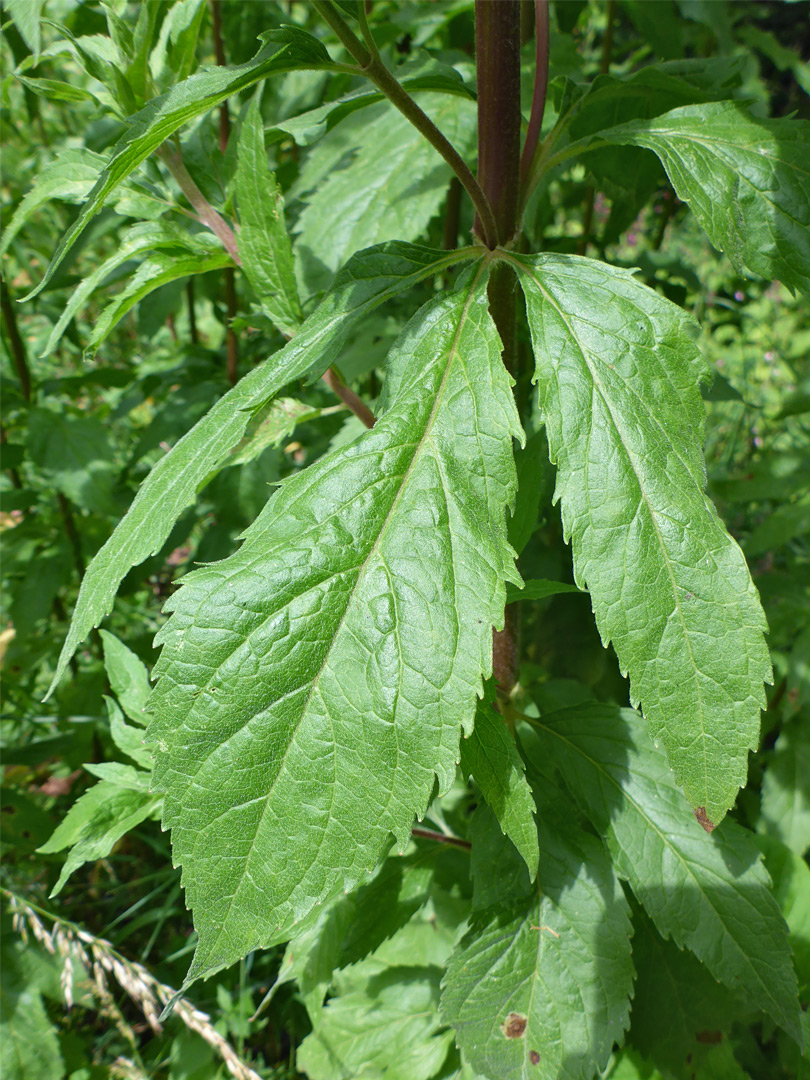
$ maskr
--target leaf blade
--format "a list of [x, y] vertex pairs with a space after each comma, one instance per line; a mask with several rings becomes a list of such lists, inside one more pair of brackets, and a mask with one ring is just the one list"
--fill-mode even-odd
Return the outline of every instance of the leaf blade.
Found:
[[[170, 602], [173, 614], [158, 638], [163, 647], [149, 733], [155, 752], [155, 785], [166, 792], [166, 817], [201, 940], [188, 980], [212, 973], [272, 937], [276, 940], [337, 889], [350, 887], [379, 860], [392, 832], [403, 848], [415, 816], [424, 812], [437, 777], [443, 791], [455, 777], [460, 728], [470, 729], [482, 678], [491, 672], [491, 627], [502, 620], [504, 577], [516, 577], [505, 531], [505, 507], [514, 494], [514, 465], [506, 437], [521, 435], [497, 336], [488, 314], [482, 262], [464, 287], [428, 303], [406, 329], [389, 364], [388, 406], [373, 428], [284, 484], [244, 536], [241, 551], [219, 565], [194, 571]], [[242, 788], [222, 781], [234, 764], [238, 765]]]
[[558, 469], [556, 498], [561, 499], [565, 534], [572, 544], [576, 582], [589, 591], [603, 642], [613, 642], [623, 672], [630, 673], [632, 704], [640, 701], [655, 738], [664, 741], [673, 771], [695, 807], [701, 807], [712, 822], [720, 821], [746, 779], [748, 750], [756, 749], [765, 682], [771, 675], [762, 609], [742, 554], [706, 496], [702, 450], [703, 406], [697, 385], [703, 368], [685, 314], [622, 270], [574, 256], [511, 256], [524, 288], [537, 365], [537, 378], [552, 460]]
[[392, 243], [358, 254], [337, 277], [332, 288], [295, 338], [269, 361], [253, 370], [215, 404], [151, 471], [126, 515], [92, 561], [83, 579], [73, 617], [49, 691], [50, 695], [64, 673], [71, 656], [87, 634], [111, 609], [117, 589], [128, 570], [158, 551], [184, 509], [193, 502], [199, 487], [245, 433], [251, 414], [272, 398], [285, 384], [312, 371], [323, 372], [337, 354], [350, 327], [385, 300], [444, 267], [471, 258], [470, 250], [443, 254], [412, 245]]

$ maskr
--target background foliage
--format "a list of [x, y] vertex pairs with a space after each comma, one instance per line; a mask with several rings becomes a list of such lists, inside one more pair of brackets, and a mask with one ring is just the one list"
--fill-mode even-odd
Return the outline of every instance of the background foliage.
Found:
[[[529, 778], [543, 778], [540, 843], [547, 859], [541, 894], [526, 871], [539, 840], [514, 820], [507, 841], [478, 790], [459, 780], [429, 808], [423, 829], [457, 844], [416, 836], [359, 888], [284, 940], [191, 987], [168, 1020], [157, 1018], [184, 977], [196, 945], [143, 745], [144, 706], [163, 605], [192, 566], [230, 556], [278, 481], [299, 492], [304, 469], [364, 430], [323, 381], [307, 382], [297, 365], [308, 343], [334, 333], [334, 370], [376, 411], [398, 377], [382, 369], [385, 355], [419, 304], [441, 298], [433, 279], [419, 279], [372, 312], [327, 308], [285, 348], [284, 397], [255, 419], [238, 413], [241, 441], [225, 459], [209, 443], [210, 470], [195, 502], [178, 478], [158, 550], [125, 576], [109, 620], [83, 644], [45, 705], [82, 576], [152, 468], [234, 383], [247, 406], [267, 389], [259, 362], [283, 347], [353, 252], [392, 239], [451, 249], [471, 233], [472, 209], [443, 161], [365, 82], [328, 66], [342, 51], [309, 3], [4, 1], [2, 18], [3, 562], [3, 1068], [9, 1077], [269, 1077], [474, 1078], [475, 1048], [501, 1036], [479, 1018], [502, 1003], [475, 999], [464, 979], [483, 988], [502, 941], [541, 938], [553, 1024], [574, 1030], [582, 1009], [599, 1018], [578, 1059], [543, 1063], [550, 1075], [581, 1076], [599, 1059], [611, 1078], [806, 1076], [779, 977], [752, 990], [742, 969], [787, 955], [780, 917], [787, 921], [807, 1046], [810, 993], [810, 568], [810, 384], [807, 300], [790, 294], [808, 268], [784, 265], [781, 283], [758, 279], [716, 252], [636, 132], [579, 164], [561, 163], [527, 208], [523, 250], [604, 257], [700, 320], [699, 348], [715, 379], [705, 391], [708, 491], [747, 558], [766, 613], [774, 678], [748, 783], [714, 848], [718, 879], [733, 864], [739, 901], [751, 914], [735, 941], [692, 834], [681, 826], [684, 803], [665, 762], [637, 723], [612, 649], [603, 650], [587, 599], [575, 587], [543, 431], [530, 403], [517, 479], [532, 476], [509, 524], [509, 541], [521, 552], [524, 652], [517, 703], [534, 724], [518, 726]], [[604, 80], [573, 135], [582, 139], [637, 116], [639, 96], [655, 114], [699, 101], [747, 101], [754, 118], [810, 117], [810, 20], [806, 3], [592, 2], [552, 2], [549, 125], [590, 80]], [[467, 0], [414, 4], [374, 0], [373, 29], [387, 63], [466, 158], [475, 155], [473, 13]], [[174, 91], [185, 174], [170, 159], [176, 145], [124, 122], [145, 103], [215, 63], [206, 95]], [[267, 39], [263, 91], [239, 68], [257, 54], [259, 35], [288, 25], [311, 32], [330, 52], [292, 37], [289, 55], [314, 67], [287, 71]], [[463, 764], [494, 808], [481, 761], [515, 749], [482, 706]], [[92, 219], [82, 207], [125, 131], [124, 152], [140, 162]], [[555, 966], [552, 942], [573, 911], [601, 930], [564, 971]], [[635, 844], [644, 807], [655, 803], [660, 863], [672, 859], [672, 880], [651, 878]], [[194, 220], [194, 189], [226, 220], [239, 220], [240, 268], [210, 222]], [[15, 303], [38, 284], [60, 242], [66, 255], [33, 301]], [[691, 101], [679, 98], [683, 58], [695, 60]], [[527, 115], [535, 48], [523, 51]], [[449, 255], [438, 286], [464, 281]], [[515, 969], [516, 1003], [534, 975]], [[569, 747], [548, 776], [549, 746]], [[571, 979], [588, 988], [586, 1005], [571, 998]], [[532, 399], [528, 378], [515, 389], [520, 403]], [[293, 252], [278, 239], [287, 220]], [[611, 858], [587, 823], [597, 821]], [[622, 947], [632, 926], [632, 965]], [[602, 762], [604, 784], [588, 769]]]

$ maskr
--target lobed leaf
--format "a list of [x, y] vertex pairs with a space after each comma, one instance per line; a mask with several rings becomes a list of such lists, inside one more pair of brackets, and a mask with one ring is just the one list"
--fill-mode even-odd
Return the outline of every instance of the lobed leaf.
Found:
[[538, 739], [520, 736], [530, 760], [538, 755], [542, 762], [553, 761], [569, 791], [607, 842], [617, 873], [627, 881], [662, 936], [692, 950], [720, 982], [739, 993], [768, 1014], [794, 1038], [799, 1038], [797, 984], [791, 961], [787, 929], [774, 897], [753, 838], [730, 819], [709, 835], [690, 812], [673, 780], [663, 753], [652, 745], [641, 717], [631, 710], [593, 703], [564, 710], [531, 722]]
[[414, 816], [424, 814], [437, 778], [442, 793], [455, 779], [461, 728], [470, 733], [482, 676], [491, 675], [492, 626], [503, 624], [504, 578], [515, 580], [514, 554], [506, 542], [505, 511], [517, 487], [509, 437], [521, 435], [498, 336], [487, 310], [486, 267], [481, 261], [462, 287], [425, 305], [404, 331], [388, 362], [384, 410], [375, 427], [285, 482], [245, 534], [241, 549], [225, 561], [193, 571], [167, 605], [173, 614], [157, 638], [162, 647], [149, 734], [155, 753], [154, 785], [166, 793], [165, 817], [200, 937], [188, 980], [212, 973], [267, 942], [288, 936], [294, 924], [341, 888], [349, 889], [377, 864], [393, 834], [400, 849], [408, 842]]
[[545, 419], [551, 459], [557, 466], [556, 498], [561, 500], [565, 535], [572, 543], [576, 583], [589, 591], [603, 643], [613, 642], [623, 672], [629, 674], [632, 702], [640, 702], [655, 739], [663, 741], [674, 773], [690, 799], [714, 823], [722, 818], [746, 777], [748, 752], [758, 745], [759, 713], [765, 702], [763, 682], [771, 677], [764, 616], [744, 559], [706, 496], [702, 448], [704, 409], [698, 385], [704, 369], [691, 335], [692, 322], [680, 309], [634, 279], [630, 272], [576, 256], [510, 256], [524, 289], [535, 354], [540, 409]]
[[654, 151], [662, 162], [680, 199], [687, 202], [712, 243], [726, 254], [737, 269], [744, 267], [767, 279], [778, 279], [791, 289], [810, 294], [810, 121], [793, 119], [768, 119], [755, 116], [739, 102], [725, 101], [677, 108], [651, 121], [637, 120], [601, 132], [601, 138], [615, 144], [642, 146]]
[[95, 557], [83, 579], [72, 621], [48, 694], [52, 692], [79, 644], [111, 609], [120, 582], [132, 567], [157, 553], [184, 509], [194, 501], [199, 486], [209, 477], [244, 434], [253, 413], [269, 401], [282, 386], [312, 371], [320, 375], [337, 355], [350, 328], [386, 299], [444, 268], [470, 258], [470, 250], [445, 253], [411, 245], [391, 243], [358, 254], [337, 277], [323, 301], [303, 325], [295, 339], [225, 394], [151, 471], [124, 518]]

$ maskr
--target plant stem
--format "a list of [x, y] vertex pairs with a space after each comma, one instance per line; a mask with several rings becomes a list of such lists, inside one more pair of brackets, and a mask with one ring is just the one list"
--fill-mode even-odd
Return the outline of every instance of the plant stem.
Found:
[[189, 325], [189, 335], [192, 345], [196, 345], [200, 342], [196, 323], [195, 300], [195, 287], [194, 278], [190, 277], [187, 281], [186, 288], [187, 301]]
[[525, 190], [529, 182], [532, 166], [539, 141], [547, 94], [549, 55], [549, 17], [548, 0], [535, 0], [536, 44], [536, 65], [532, 104], [530, 118], [520, 164], [521, 204], [525, 201]]
[[[520, 159], [520, 0], [476, 0], [475, 8], [479, 114], [479, 174], [484, 192], [493, 209], [500, 244], [512, 242], [518, 230]], [[519, 379], [516, 325], [517, 311], [516, 279], [507, 263], [500, 263], [492, 269], [488, 291], [490, 311], [503, 344], [503, 361], [513, 378]], [[493, 672], [503, 693], [509, 693], [517, 680], [519, 623], [519, 605], [513, 604], [506, 607], [503, 631], [493, 632]]]
[[[361, 66], [363, 72], [394, 105], [424, 136], [451, 167], [472, 199], [480, 222], [481, 237], [486, 246], [493, 250], [497, 245], [497, 229], [491, 207], [477, 179], [453, 146], [387, 69], [378, 56], [373, 56], [328, 0], [311, 0], [313, 6], [330, 26], [346, 49]], [[503, 0], [499, 1], [495, 6], [500, 7]]]
[[[238, 343], [232, 322], [237, 313], [237, 306], [234, 269], [227, 266], [223, 272], [226, 303], [226, 371], [228, 380], [232, 386], [238, 381]], [[221, 0], [210, 0], [214, 48], [217, 65], [226, 66], [226, 57], [222, 33], [221, 14]], [[221, 102], [219, 110], [219, 143], [221, 154], [226, 155], [230, 134], [230, 122], [228, 101]]]
[[453, 176], [449, 185], [446, 203], [443, 232], [443, 247], [447, 250], [454, 250], [458, 244], [462, 187], [457, 177]]
[[325, 383], [340, 399], [364, 424], [368, 428], [372, 428], [376, 422], [376, 418], [367, 405], [359, 398], [357, 394], [344, 384], [334, 369], [330, 367], [324, 374], [322, 378]]
[[66, 534], [73, 550], [75, 565], [81, 580], [84, 576], [85, 566], [80, 537], [74, 519], [70, 502], [60, 491], [57, 496], [59, 506], [65, 529]]
[[457, 847], [466, 850], [470, 850], [472, 846], [470, 842], [461, 838], [449, 835], [439, 832], [419, 827], [412, 827], [411, 832], [412, 836], [427, 839]]
[[237, 265], [241, 265], [236, 236], [231, 228], [211, 205], [202, 193], [186, 169], [179, 151], [169, 149], [165, 143], [158, 152], [201, 222], [219, 238], [225, 249]]
[[11, 355], [20, 384], [21, 392], [26, 402], [30, 403], [32, 395], [32, 382], [28, 365], [26, 348], [19, 331], [14, 305], [4, 279], [0, 278], [0, 305], [2, 309], [2, 314], [9, 340]]

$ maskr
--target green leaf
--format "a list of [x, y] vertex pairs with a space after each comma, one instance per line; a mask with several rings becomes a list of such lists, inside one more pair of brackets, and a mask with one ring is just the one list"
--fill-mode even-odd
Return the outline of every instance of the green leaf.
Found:
[[[771, 836], [757, 836], [755, 841], [764, 858], [766, 868], [773, 882], [774, 896], [789, 928], [795, 966], [800, 986], [803, 990], [810, 989], [810, 868], [805, 860], [775, 837]], [[810, 1050], [810, 1045], [806, 1044], [804, 1050]]]
[[329, 70], [333, 63], [318, 39], [297, 28], [289, 26], [282, 29], [268, 31], [261, 35], [262, 47], [249, 63], [234, 67], [215, 67], [191, 76], [151, 102], [129, 119], [129, 128], [118, 144], [90, 193], [80, 213], [61, 240], [41, 281], [24, 299], [31, 299], [45, 287], [90, 220], [101, 207], [113, 189], [180, 127], [210, 110], [229, 97], [274, 74], [297, 69]]
[[382, 414], [373, 429], [284, 482], [243, 538], [242, 548], [227, 560], [192, 572], [166, 605], [173, 613], [156, 640], [163, 645], [149, 731], [155, 754], [155, 785], [166, 792], [165, 817], [200, 937], [188, 981], [217, 970], [286, 931], [338, 888], [349, 889], [377, 864], [393, 833], [401, 850], [408, 841], [414, 816], [424, 814], [437, 778], [442, 793], [455, 779], [460, 730], [471, 731], [482, 676], [491, 675], [491, 627], [503, 624], [504, 578], [516, 580], [512, 553], [505, 539], [505, 509], [515, 495], [515, 476], [509, 436], [521, 435], [499, 339], [487, 310], [486, 264], [481, 262], [462, 287], [427, 304], [407, 326], [389, 358]]
[[15, 973], [8, 972], [4, 963], [0, 988], [0, 1071], [5, 1080], [59, 1080], [66, 1075], [56, 1031], [46, 1012], [40, 991], [34, 986], [26, 983]]
[[[194, 234], [180, 226], [164, 220], [140, 222], [121, 235], [115, 252], [84, 277], [74, 291], [50, 334], [42, 355], [47, 356], [52, 353], [70, 322], [89, 298], [92, 292], [123, 264], [131, 260], [142, 260], [148, 253], [163, 249], [186, 254], [191, 252], [202, 256], [217, 252], [217, 241], [206, 233]], [[120, 293], [109, 309], [110, 313], [121, 300]]]
[[98, 103], [98, 99], [86, 89], [73, 84], [57, 80], [28, 77], [17, 74], [18, 80], [28, 89], [38, 95], [50, 100], [74, 102], [91, 101]]
[[771, 677], [764, 616], [744, 559], [706, 496], [702, 448], [704, 411], [698, 384], [705, 370], [691, 336], [693, 324], [683, 311], [634, 279], [630, 272], [575, 256], [511, 256], [525, 292], [537, 366], [540, 409], [545, 418], [550, 455], [558, 470], [556, 497], [561, 499], [565, 536], [572, 543], [576, 584], [589, 591], [603, 643], [613, 642], [623, 672], [630, 676], [632, 702], [641, 704], [655, 738], [664, 742], [674, 772], [693, 804], [717, 823], [732, 804], [746, 777], [748, 752], [758, 745], [759, 713], [765, 702], [763, 681]]
[[177, 0], [166, 14], [161, 25], [158, 41], [149, 57], [149, 66], [153, 77], [159, 85], [169, 81], [179, 82], [187, 78], [196, 65], [196, 49], [201, 25], [206, 12], [206, 0]]
[[44, 0], [5, 0], [4, 8], [25, 43], [37, 60], [41, 50], [41, 34], [40, 19]]
[[288, 334], [294, 333], [303, 318], [296, 284], [291, 247], [284, 220], [284, 206], [281, 190], [269, 166], [265, 149], [259, 97], [257, 95], [249, 106], [240, 130], [237, 156], [236, 193], [240, 224], [238, 247], [244, 271], [264, 311], [280, 330]]
[[160, 804], [160, 797], [131, 787], [121, 787], [117, 781], [101, 780], [81, 796], [73, 805], [48, 841], [37, 850], [45, 854], [57, 852], [67, 847], [71, 848], [56, 884], [50, 893], [51, 897], [57, 896], [71, 875], [86, 862], [105, 858], [124, 835], [151, 815]]
[[91, 416], [72, 416], [47, 408], [31, 409], [28, 415], [28, 455], [43, 476], [59, 491], [79, 507], [103, 514], [117, 513], [117, 506], [111, 497], [116, 477], [114, 454], [107, 431], [101, 421]]
[[750, 1011], [737, 995], [716, 981], [691, 952], [679, 949], [673, 942], [662, 939], [642, 912], [634, 911], [633, 959], [637, 974], [631, 1020], [630, 1038], [633, 1045], [668, 1075], [682, 1076], [688, 1071], [688, 1063], [699, 1056], [701, 1048], [707, 1041], [727, 1036], [732, 1023]]
[[158, 463], [140, 489], [130, 509], [93, 560], [83, 580], [67, 639], [62, 650], [49, 694], [61, 678], [72, 655], [85, 636], [110, 611], [119, 585], [130, 569], [158, 552], [184, 509], [194, 501], [198, 489], [243, 436], [252, 414], [263, 406], [287, 383], [308, 373], [321, 374], [337, 355], [348, 331], [380, 303], [426, 277], [471, 257], [471, 249], [449, 253], [437, 252], [417, 246], [393, 243], [361, 253], [337, 276], [330, 291], [287, 346], [238, 382]]
[[744, 542], [745, 551], [750, 556], [758, 555], [781, 547], [798, 537], [803, 537], [810, 533], [810, 495], [804, 495], [794, 502], [787, 502], [780, 505], [758, 525]]
[[494, 709], [490, 692], [479, 705], [473, 732], [461, 742], [461, 768], [465, 778], [472, 775], [478, 785], [485, 800], [495, 813], [504, 834], [510, 838], [526, 862], [531, 880], [535, 880], [539, 858], [534, 800], [524, 774], [525, 768], [514, 741], [506, 729], [503, 719]]
[[334, 972], [364, 959], [405, 925], [429, 898], [435, 863], [440, 851], [438, 844], [422, 844], [417, 852], [404, 857], [394, 855], [385, 860], [371, 881], [328, 906], [316, 923], [299, 934], [288, 944], [272, 993], [282, 984], [295, 979], [313, 1023], [317, 1019]]
[[726, 101], [677, 108], [651, 121], [635, 121], [601, 132], [600, 138], [615, 144], [643, 146], [654, 151], [662, 162], [680, 199], [687, 202], [712, 243], [726, 254], [737, 269], [747, 268], [767, 279], [777, 279], [793, 291], [797, 289], [810, 296], [810, 176], [807, 163], [810, 159], [810, 121], [791, 119], [765, 119], [752, 115], [741, 103]]
[[[336, 145], [340, 156], [324, 178], [320, 176], [296, 225], [296, 255], [302, 264], [302, 276], [311, 294], [327, 286], [333, 274], [351, 254], [366, 245], [391, 239], [418, 240], [444, 201], [452, 172], [438, 153], [402, 114], [386, 102], [372, 107], [343, 121], [313, 149], [308, 166], [314, 179], [318, 174], [318, 159], [332, 160]], [[420, 105], [464, 157], [474, 151], [476, 104], [459, 96], [427, 94], [420, 96]]]
[[785, 725], [777, 739], [763, 778], [760, 831], [778, 838], [801, 857], [810, 849], [810, 723], [806, 714]]
[[141, 725], [146, 725], [145, 706], [151, 690], [147, 668], [139, 658], [123, 643], [111, 633], [105, 630], [100, 630], [105, 668], [112, 688], [121, 707], [128, 717]]
[[152, 754], [144, 745], [144, 733], [142, 729], [132, 727], [126, 723], [122, 712], [115, 701], [108, 697], [104, 698], [107, 709], [111, 736], [116, 746], [144, 769], [151, 770], [152, 764]]
[[537, 738], [520, 736], [530, 760], [553, 761], [568, 789], [608, 844], [616, 870], [629, 884], [662, 935], [693, 951], [720, 982], [745, 996], [796, 1038], [798, 1034], [798, 998], [785, 924], [776, 903], [752, 836], [730, 819], [709, 835], [696, 821], [675, 784], [663, 753], [652, 745], [641, 717], [631, 710], [596, 704], [559, 711], [532, 722]]
[[93, 188], [104, 165], [104, 157], [85, 148], [75, 148], [57, 153], [53, 161], [44, 167], [31, 188], [18, 205], [0, 240], [0, 255], [4, 254], [19, 231], [36, 210], [52, 198], [72, 203], [82, 202]]
[[195, 254], [178, 257], [164, 252], [156, 251], [143, 262], [130, 282], [103, 310], [96, 320], [92, 334], [85, 349], [85, 358], [90, 359], [124, 315], [143, 299], [160, 287], [173, 281], [209, 272], [233, 265], [231, 258], [223, 249], [204, 255]]
[[452, 1041], [451, 1033], [442, 1030], [437, 1015], [440, 969], [432, 967], [389, 968], [375, 961], [369, 961], [357, 967], [345, 981], [343, 991], [330, 999], [312, 1033], [300, 1044], [295, 1063], [313, 1080], [353, 1080], [361, 1075], [364, 1080], [429, 1080], [442, 1065]]
[[577, 586], [567, 583], [542, 579], [526, 580], [523, 587], [509, 586], [507, 590], [507, 603], [522, 601], [533, 601], [564, 593], [579, 593]]
[[523, 888], [501, 895], [500, 903], [472, 917], [470, 928], [451, 957], [442, 986], [441, 1012], [444, 1019], [455, 1027], [458, 1046], [475, 1070], [499, 1080], [588, 1080], [606, 1064], [611, 1049], [628, 1025], [633, 978], [630, 943], [631, 927], [628, 902], [600, 841], [544, 803], [537, 810], [541, 857], [536, 886], [531, 888], [524, 873]]

